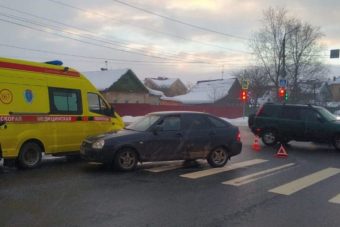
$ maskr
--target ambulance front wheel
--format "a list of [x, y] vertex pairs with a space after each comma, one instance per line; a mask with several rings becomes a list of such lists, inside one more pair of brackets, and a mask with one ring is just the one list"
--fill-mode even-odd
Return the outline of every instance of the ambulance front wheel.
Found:
[[37, 143], [33, 142], [27, 142], [21, 147], [18, 159], [18, 164], [20, 168], [27, 169], [32, 169], [40, 165], [42, 156], [42, 149]]

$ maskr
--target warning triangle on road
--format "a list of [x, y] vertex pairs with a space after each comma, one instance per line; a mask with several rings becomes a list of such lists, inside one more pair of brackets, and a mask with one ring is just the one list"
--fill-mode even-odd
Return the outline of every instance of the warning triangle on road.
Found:
[[285, 149], [282, 144], [281, 145], [276, 155], [276, 157], [283, 158], [289, 157], [288, 156], [288, 155]]

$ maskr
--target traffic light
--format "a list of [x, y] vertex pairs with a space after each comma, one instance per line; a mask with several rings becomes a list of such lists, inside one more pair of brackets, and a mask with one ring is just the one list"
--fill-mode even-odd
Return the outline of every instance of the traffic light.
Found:
[[244, 103], [247, 99], [248, 93], [247, 95], [247, 90], [242, 90], [241, 94], [241, 98]]
[[286, 89], [281, 87], [280, 89], [279, 87], [279, 97], [284, 98], [285, 98], [286, 94]]
[[285, 94], [284, 98], [287, 102], [288, 98], [288, 93], [286, 91]]

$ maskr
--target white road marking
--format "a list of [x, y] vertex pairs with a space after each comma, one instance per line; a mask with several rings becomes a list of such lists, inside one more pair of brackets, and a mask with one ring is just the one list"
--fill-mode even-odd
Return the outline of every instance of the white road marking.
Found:
[[337, 174], [340, 173], [340, 169], [336, 168], [331, 168], [331, 167], [325, 169], [306, 176], [293, 181], [275, 188], [268, 191], [271, 192], [276, 193], [284, 195], [290, 195], [305, 188], [317, 183], [328, 178]]
[[189, 173], [181, 175], [179, 176], [186, 178], [195, 179], [204, 177], [220, 173], [229, 171], [240, 168], [254, 165], [259, 164], [265, 162], [269, 161], [268, 160], [258, 159], [254, 159], [252, 160], [246, 161], [228, 165], [228, 163], [226, 166], [219, 168], [213, 168], [205, 170]]
[[340, 204], [340, 194], [339, 194], [328, 201], [331, 203], [333, 203]]
[[239, 186], [264, 178], [280, 172], [279, 170], [290, 167], [296, 164], [292, 163], [289, 163], [289, 164], [284, 165], [266, 170], [255, 173], [245, 176], [233, 179], [223, 182], [221, 183], [227, 185]]

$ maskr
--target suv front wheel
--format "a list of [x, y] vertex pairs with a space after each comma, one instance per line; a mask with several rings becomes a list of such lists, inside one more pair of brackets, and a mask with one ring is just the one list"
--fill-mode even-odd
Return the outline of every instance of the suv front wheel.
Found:
[[273, 130], [267, 129], [269, 130], [265, 130], [262, 134], [262, 141], [265, 145], [270, 146], [274, 146], [277, 142], [278, 138], [277, 140], [277, 133]]

